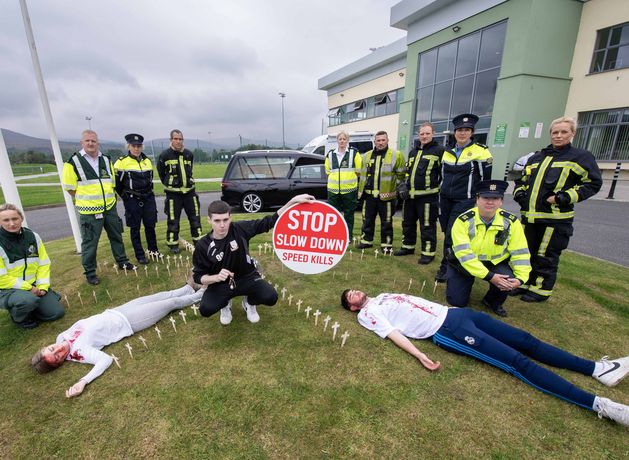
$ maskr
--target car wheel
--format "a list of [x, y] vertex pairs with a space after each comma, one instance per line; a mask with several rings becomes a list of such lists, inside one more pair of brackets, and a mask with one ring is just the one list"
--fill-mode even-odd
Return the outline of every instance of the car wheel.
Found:
[[241, 202], [241, 206], [243, 210], [249, 213], [255, 213], [260, 211], [263, 206], [263, 202], [260, 196], [255, 193], [246, 193], [242, 198]]

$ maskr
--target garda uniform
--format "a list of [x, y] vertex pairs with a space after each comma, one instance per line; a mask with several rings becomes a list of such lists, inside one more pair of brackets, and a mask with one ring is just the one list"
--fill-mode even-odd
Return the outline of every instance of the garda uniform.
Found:
[[98, 167], [96, 171], [85, 157], [87, 153], [83, 149], [71, 156], [64, 165], [62, 175], [63, 188], [68, 191], [74, 191], [75, 206], [78, 212], [82, 239], [81, 252], [81, 261], [84, 268], [84, 273], [90, 283], [99, 284], [96, 275], [96, 257], [99, 238], [104, 227], [110, 241], [112, 252], [115, 260], [121, 268], [125, 266], [132, 267], [127, 258], [122, 237], [123, 228], [122, 222], [117, 213], [114, 185], [113, 166], [109, 157], [99, 151], [97, 159]]
[[352, 239], [354, 222], [354, 215], [357, 203], [359, 173], [362, 167], [362, 158], [359, 152], [353, 148], [349, 147], [339, 161], [337, 149], [333, 149], [328, 152], [325, 159], [325, 169], [328, 176], [327, 188], [328, 198], [328, 202], [343, 214], [348, 227], [349, 238]]
[[[59, 302], [60, 296], [50, 288], [50, 260], [43, 243], [38, 234], [24, 227], [17, 233], [12, 233], [0, 228], [0, 307], [8, 310], [12, 319], [19, 327], [36, 327], [32, 320], [51, 321], [61, 318], [64, 314], [64, 308]], [[33, 287], [47, 292], [44, 296], [38, 297], [30, 291]]]
[[[436, 277], [437, 281], [445, 281], [446, 259], [452, 245], [450, 230], [455, 220], [460, 214], [474, 206], [474, 189], [483, 180], [491, 179], [492, 167], [492, 155], [486, 146], [472, 141], [461, 149], [456, 146], [446, 150], [442, 157], [442, 181], [440, 191], [440, 224], [445, 235], [444, 240], [444, 254], [439, 271]], [[472, 114], [463, 114], [453, 118], [454, 130], [467, 127], [473, 130], [479, 118]]]
[[172, 146], [161, 153], [157, 166], [158, 173], [166, 194], [165, 207], [165, 213], [167, 217], [167, 227], [166, 242], [172, 252], [179, 252], [178, 246], [181, 210], [185, 210], [188, 217], [192, 239], [196, 243], [201, 237], [200, 205], [198, 196], [195, 191], [194, 180], [192, 176], [193, 170], [193, 155], [191, 151], [184, 148], [180, 151], [175, 151]]
[[401, 248], [395, 255], [404, 255], [414, 253], [417, 236], [417, 221], [419, 220], [421, 235], [421, 257], [418, 261], [423, 264], [428, 263], [433, 259], [436, 253], [436, 224], [439, 212], [438, 205], [439, 190], [441, 178], [441, 161], [444, 149], [435, 142], [432, 141], [425, 145], [416, 147], [410, 151], [406, 164], [406, 173], [405, 186], [399, 191], [407, 196], [403, 204], [403, 242]]
[[[524, 170], [522, 178], [515, 183], [514, 198], [520, 205], [526, 236], [532, 256], [531, 260], [533, 269], [527, 283], [522, 287], [529, 291], [521, 299], [527, 301], [544, 301], [551, 295], [556, 279], [561, 252], [567, 248], [569, 239], [573, 232], [574, 204], [585, 200], [596, 194], [602, 186], [602, 177], [594, 156], [588, 150], [578, 149], [569, 144], [562, 147], [556, 148], [551, 145], [537, 152], [529, 158]], [[555, 195], [556, 204], [549, 203], [546, 198]]]
[[397, 182], [404, 179], [404, 166], [405, 162], [403, 154], [399, 151], [393, 151], [390, 147], [385, 151], [371, 150], [365, 154], [361, 174], [364, 179], [360, 181], [359, 194], [363, 196], [364, 202], [362, 215], [363, 221], [361, 239], [358, 249], [373, 247], [376, 215], [380, 215], [381, 227], [381, 248], [392, 248], [393, 236], [393, 225], [392, 220], [395, 208]]
[[[148, 249], [151, 252], [158, 252], [155, 228], [157, 221], [157, 213], [156, 202], [153, 187], [153, 167], [150, 159], [142, 152], [136, 157], [130, 153], [119, 158], [114, 164], [116, 191], [123, 201], [125, 208], [125, 221], [130, 230], [130, 235], [135, 254], [138, 262], [144, 264], [148, 263], [142, 244], [140, 233], [140, 228], [143, 222]], [[125, 139], [129, 145], [142, 145], [144, 138], [138, 134], [128, 134]]]
[[[453, 254], [448, 257], [448, 275], [446, 295], [447, 301], [454, 306], [464, 307], [468, 305], [471, 289], [476, 278], [490, 281], [495, 274], [509, 275], [510, 278], [517, 278], [522, 285], [528, 278], [531, 269], [530, 256], [523, 228], [516, 216], [499, 208], [491, 222], [487, 223], [480, 216], [478, 206], [457, 217], [452, 227]], [[507, 316], [502, 306], [510, 291], [502, 291], [489, 282], [489, 290], [483, 299], [483, 304], [502, 316]], [[503, 197], [505, 191], [508, 186], [508, 182], [492, 180], [481, 182], [478, 187], [479, 197]]]

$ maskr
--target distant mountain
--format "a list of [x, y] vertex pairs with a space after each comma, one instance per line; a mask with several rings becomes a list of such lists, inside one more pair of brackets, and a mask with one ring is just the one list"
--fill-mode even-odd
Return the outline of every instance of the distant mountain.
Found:
[[[186, 148], [193, 150], [197, 148], [206, 151], [226, 149], [224, 150], [231, 150], [235, 149], [241, 145], [253, 144], [266, 145], [274, 147], [280, 147], [283, 142], [271, 139], [257, 139], [235, 136], [237, 137], [229, 138], [212, 139], [211, 143], [205, 140], [193, 138], [185, 138], [185, 144]], [[52, 149], [50, 140], [33, 137], [20, 133], [5, 129], [1, 129], [9, 154], [16, 153], [26, 152], [30, 150], [52, 154]], [[145, 151], [153, 153], [157, 155], [163, 150], [169, 147], [170, 140], [167, 138], [157, 138], [159, 139], [145, 140]], [[59, 141], [62, 152], [73, 152], [80, 149], [80, 145], [79, 140], [61, 140]], [[106, 140], [101, 139], [101, 150], [106, 151], [109, 149], [125, 149], [124, 143]], [[300, 145], [287, 143], [286, 148], [297, 148], [301, 147]]]

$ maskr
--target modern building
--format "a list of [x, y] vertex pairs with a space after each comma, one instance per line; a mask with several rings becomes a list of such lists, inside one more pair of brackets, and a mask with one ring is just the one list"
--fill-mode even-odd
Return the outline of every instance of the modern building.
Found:
[[400, 150], [407, 151], [416, 136], [417, 127], [424, 121], [432, 121], [437, 139], [445, 144], [449, 142], [452, 132], [451, 118], [459, 113], [472, 112], [480, 117], [475, 136], [477, 140], [488, 145], [494, 156], [494, 177], [502, 177], [506, 169], [520, 156], [549, 144], [548, 126], [552, 120], [563, 115], [578, 117], [580, 126], [575, 144], [591, 149], [603, 164], [605, 160], [629, 159], [629, 3], [624, 0], [404, 0], [391, 7], [390, 25], [406, 31], [406, 37], [382, 48], [320, 79], [318, 88], [327, 91], [329, 112], [329, 132], [385, 129]]

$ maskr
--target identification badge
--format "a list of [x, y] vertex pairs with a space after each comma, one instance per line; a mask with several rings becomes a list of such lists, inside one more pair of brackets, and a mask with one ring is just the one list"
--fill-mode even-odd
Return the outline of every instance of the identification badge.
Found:
[[95, 214], [95, 219], [103, 219], [103, 214], [101, 213]]

